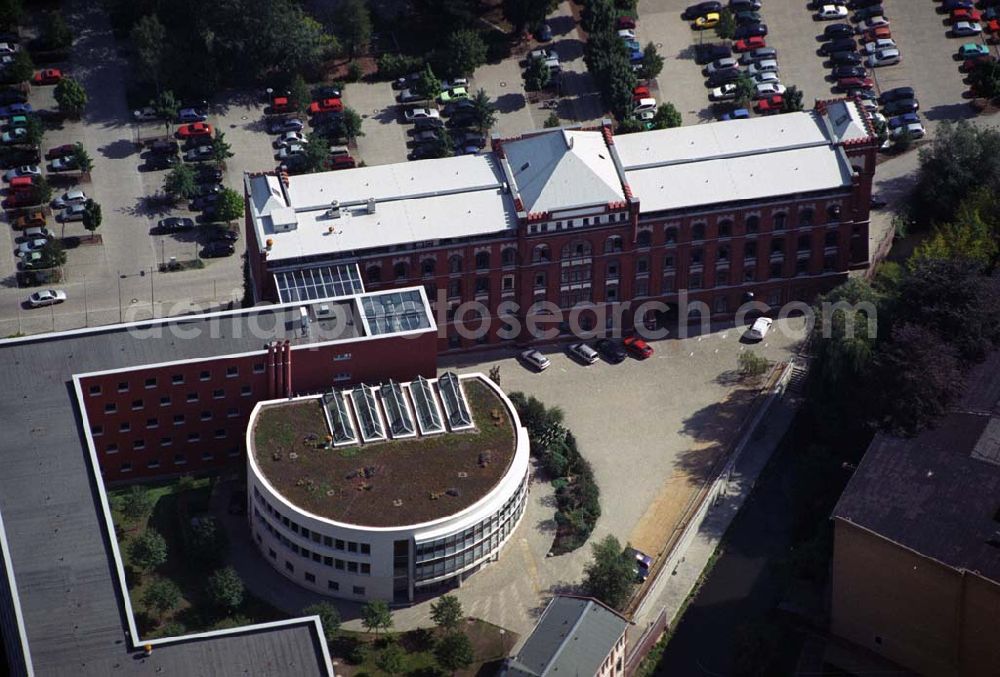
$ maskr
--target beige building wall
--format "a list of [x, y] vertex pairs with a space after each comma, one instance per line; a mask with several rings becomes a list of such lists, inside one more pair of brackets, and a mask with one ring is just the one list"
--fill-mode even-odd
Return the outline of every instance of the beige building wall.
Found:
[[619, 677], [624, 674], [625, 654], [625, 635], [624, 632], [614, 645], [612, 650], [601, 666], [595, 677]]

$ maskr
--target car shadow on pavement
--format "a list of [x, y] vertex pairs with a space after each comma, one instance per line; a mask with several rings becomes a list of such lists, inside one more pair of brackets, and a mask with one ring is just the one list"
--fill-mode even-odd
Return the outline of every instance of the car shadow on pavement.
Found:
[[120, 139], [100, 147], [96, 150], [104, 157], [110, 159], [123, 159], [134, 155], [139, 152], [134, 142], [129, 139]]
[[572, 32], [576, 27], [576, 23], [572, 16], [561, 15], [561, 16], [552, 17], [547, 22], [554, 36], [563, 36]]
[[696, 60], [696, 45], [689, 45], [678, 51], [675, 58], [679, 60]]
[[563, 62], [575, 60], [582, 57], [584, 53], [584, 43], [580, 40], [576, 38], [565, 38], [552, 43], [552, 49], [558, 54], [559, 60]]
[[923, 111], [923, 116], [929, 120], [944, 121], [948, 120], [953, 121], [961, 119], [970, 119], [976, 116], [975, 112], [967, 102], [939, 105]]
[[498, 111], [502, 114], [510, 113], [522, 109], [526, 106], [526, 100], [524, 95], [520, 93], [511, 92], [498, 96], [494, 102]]

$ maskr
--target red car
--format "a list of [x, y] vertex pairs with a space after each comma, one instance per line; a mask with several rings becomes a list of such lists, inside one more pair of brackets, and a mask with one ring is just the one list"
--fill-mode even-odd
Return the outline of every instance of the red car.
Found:
[[644, 86], [638, 86], [633, 89], [632, 97], [633, 95], [633, 101], [637, 101], [644, 98], [651, 98], [652, 96], [648, 87]]
[[981, 55], [965, 60], [960, 68], [964, 72], [969, 72], [978, 66], [985, 63], [992, 63], [996, 61], [996, 57], [992, 55]]
[[624, 348], [637, 359], [646, 359], [653, 355], [654, 351], [643, 339], [637, 336], [625, 337], [623, 341]]
[[636, 29], [636, 22], [633, 17], [625, 16], [621, 16], [617, 18], [616, 26], [618, 30], [629, 29]]
[[53, 148], [47, 151], [45, 155], [45, 159], [50, 160], [71, 155], [75, 152], [75, 144], [65, 144]]
[[760, 48], [766, 47], [766, 42], [764, 36], [752, 36], [747, 38], [734, 41], [732, 47], [734, 52], [745, 52]]
[[309, 107], [309, 113], [313, 114], [332, 111], [339, 112], [343, 110], [343, 104], [340, 98], [329, 98], [312, 102]]
[[282, 96], [274, 97], [271, 104], [271, 112], [276, 114], [292, 112], [294, 111], [294, 107], [288, 97]]
[[842, 91], [870, 90], [874, 88], [874, 82], [871, 78], [851, 77], [846, 78], [837, 79], [837, 87]]
[[327, 168], [331, 170], [336, 170], [354, 168], [357, 166], [355, 159], [349, 155], [338, 155], [332, 157], [325, 163]]
[[763, 114], [766, 113], [778, 112], [781, 110], [783, 103], [783, 96], [776, 94], [763, 99], [758, 100], [754, 105], [756, 111]]
[[979, 10], [966, 8], [957, 8], [951, 11], [950, 20], [952, 24], [961, 21], [979, 22], [982, 18], [982, 14]]
[[32, 83], [35, 85], [48, 85], [57, 84], [62, 78], [62, 72], [58, 69], [44, 69], [35, 73], [32, 78]]
[[982, 25], [983, 30], [989, 33], [1000, 33], [1000, 20], [992, 19]]
[[177, 129], [176, 135], [180, 138], [191, 138], [212, 136], [214, 130], [212, 125], [204, 122], [190, 123], [192, 124], [183, 125]]
[[891, 38], [891, 32], [890, 27], [886, 25], [877, 26], [867, 30], [863, 34], [863, 42], [873, 42], [880, 39], [887, 39]]

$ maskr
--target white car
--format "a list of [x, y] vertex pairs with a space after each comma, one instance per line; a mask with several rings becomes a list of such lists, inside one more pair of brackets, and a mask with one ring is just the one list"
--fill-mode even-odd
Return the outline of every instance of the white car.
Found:
[[885, 38], [865, 43], [864, 49], [867, 54], [873, 54], [878, 51], [885, 49], [895, 49], [897, 46], [894, 40], [890, 38]]
[[159, 120], [159, 116], [154, 108], [150, 107], [146, 107], [134, 111], [133, 114], [134, 119], [139, 122], [147, 122]]
[[41, 171], [39, 167], [34, 165], [24, 165], [8, 170], [3, 177], [5, 181], [10, 182], [12, 179], [20, 177], [41, 177]]
[[847, 6], [842, 5], [831, 4], [829, 5], [824, 5], [815, 13], [815, 18], [819, 20], [834, 20], [846, 18], [848, 14]]
[[404, 117], [407, 122], [413, 122], [419, 119], [436, 119], [440, 118], [439, 110], [426, 108], [415, 108], [404, 112]]
[[911, 139], [918, 139], [925, 136], [925, 129], [921, 123], [916, 122], [894, 128], [890, 132], [890, 136], [893, 140], [897, 140], [907, 133], [908, 133]]
[[865, 63], [867, 67], [872, 68], [893, 65], [900, 63], [901, 59], [901, 55], [898, 49], [893, 48], [891, 49], [880, 50], [871, 55], [866, 58]]
[[771, 318], [763, 317], [759, 317], [754, 322], [750, 329], [748, 329], [745, 335], [745, 339], [752, 341], [761, 341], [765, 336], [773, 324], [773, 320]]
[[599, 358], [598, 352], [585, 343], [580, 343], [575, 343], [568, 346], [567, 350], [570, 355], [587, 365], [595, 363]]
[[48, 240], [44, 238], [37, 238], [39, 239], [34, 239], [21, 243], [15, 251], [15, 255], [22, 258], [32, 252], [39, 251], [44, 248]]
[[728, 83], [719, 87], [712, 89], [709, 94], [710, 99], [717, 101], [722, 101], [735, 99], [737, 92], [737, 85], [734, 83]]
[[637, 40], [637, 36], [635, 31], [631, 29], [620, 29], [617, 33], [620, 38], [628, 40]]
[[644, 111], [654, 111], [657, 106], [656, 100], [653, 98], [642, 98], [634, 102], [633, 113], [640, 113]]
[[72, 204], [63, 209], [57, 217], [58, 221], [62, 222], [79, 221], [83, 220], [84, 213], [86, 206], [82, 203], [78, 203], [76, 204]]
[[275, 155], [275, 159], [280, 160], [284, 160], [297, 155], [304, 155], [306, 151], [305, 147], [302, 145], [297, 143], [293, 143], [279, 149], [278, 153]]
[[778, 61], [773, 59], [769, 59], [767, 60], [763, 60], [759, 62], [750, 64], [747, 69], [748, 73], [753, 76], [759, 73], [768, 72], [779, 72]]
[[307, 144], [307, 139], [306, 135], [299, 131], [292, 131], [281, 135], [272, 144], [274, 148], [281, 148], [286, 147], [292, 144]]
[[633, 118], [643, 123], [647, 123], [652, 122], [655, 117], [655, 110], [645, 110], [640, 112], [633, 114]]
[[705, 70], [706, 74], [711, 75], [722, 70], [729, 70], [738, 68], [739, 64], [736, 58], [728, 57], [727, 58], [717, 59], [708, 65]]
[[34, 308], [57, 304], [66, 301], [67, 297], [66, 291], [54, 289], [49, 289], [32, 293], [28, 298], [27, 302], [29, 306]]
[[982, 27], [978, 22], [958, 21], [952, 27], [952, 34], [958, 37], [975, 36], [982, 33]]
[[888, 26], [890, 22], [885, 16], [880, 15], [876, 16], [870, 17], [859, 24], [859, 28], [863, 31], [881, 26]]
[[767, 82], [769, 83], [757, 84], [754, 97], [760, 99], [766, 98], [771, 96], [784, 94], [786, 87], [777, 82]]
[[522, 361], [537, 371], [543, 371], [550, 366], [549, 360], [541, 353], [537, 350], [531, 349], [522, 352], [520, 355]]
[[59, 209], [73, 205], [85, 203], [88, 199], [88, 198], [82, 190], [72, 190], [64, 193], [52, 201], [52, 207]]
[[458, 87], [463, 87], [468, 88], [469, 84], [468, 78], [461, 77], [450, 80], [441, 80], [441, 90], [443, 91], [452, 89]]
[[769, 71], [756, 74], [753, 77], [755, 84], [776, 83], [780, 83], [779, 77], [778, 73]]
[[3, 42], [4, 43], [0, 43], [0, 54], [5, 55], [11, 55], [15, 54], [18, 50], [18, 46], [16, 44]]

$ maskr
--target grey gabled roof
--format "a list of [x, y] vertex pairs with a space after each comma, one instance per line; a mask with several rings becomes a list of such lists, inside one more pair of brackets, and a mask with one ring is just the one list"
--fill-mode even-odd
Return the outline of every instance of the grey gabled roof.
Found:
[[504, 671], [507, 676], [542, 677], [546, 675], [588, 676], [595, 675], [626, 629], [628, 622], [623, 617], [594, 599], [569, 596], [556, 596], [549, 603], [531, 634], [517, 656], [509, 660]]

